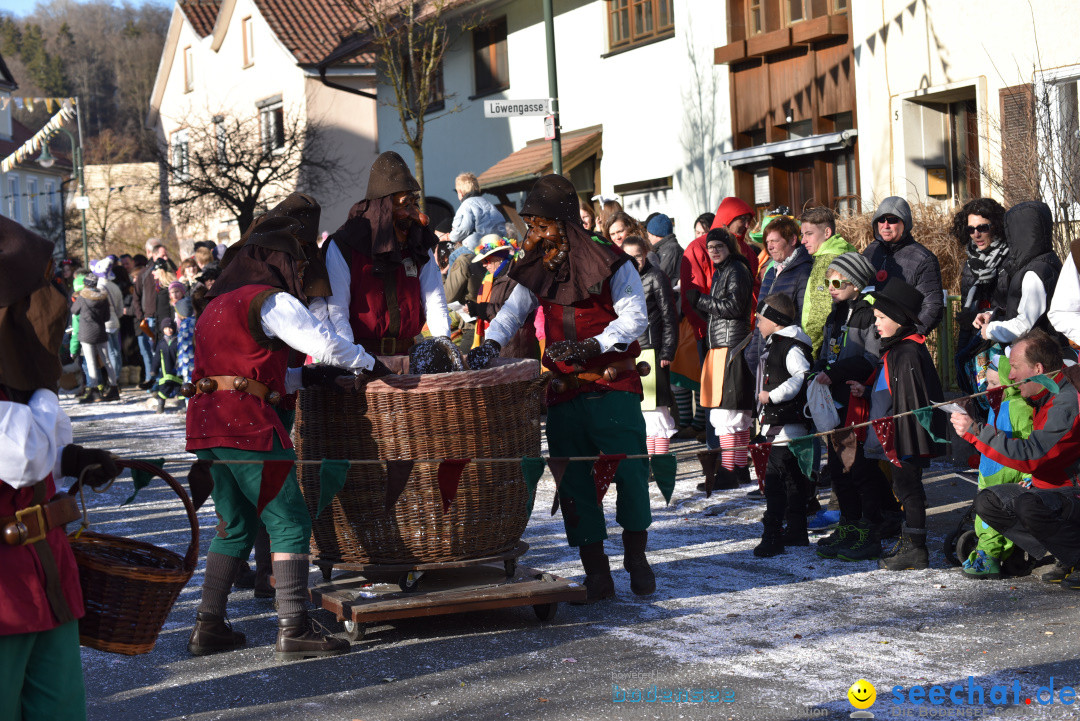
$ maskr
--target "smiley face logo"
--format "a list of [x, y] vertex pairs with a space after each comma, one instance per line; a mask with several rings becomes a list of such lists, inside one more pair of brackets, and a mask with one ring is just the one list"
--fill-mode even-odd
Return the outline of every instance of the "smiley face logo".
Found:
[[848, 698], [853, 707], [857, 709], [864, 710], [870, 708], [874, 703], [876, 699], [876, 689], [871, 683], [864, 679], [859, 679], [848, 689]]

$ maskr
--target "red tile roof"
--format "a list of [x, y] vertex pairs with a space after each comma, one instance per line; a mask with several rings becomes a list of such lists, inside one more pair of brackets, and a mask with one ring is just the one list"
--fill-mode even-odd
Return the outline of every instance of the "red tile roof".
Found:
[[[529, 140], [525, 147], [512, 153], [482, 173], [478, 178], [482, 189], [487, 190], [535, 179], [552, 172], [552, 157], [551, 142], [543, 139]], [[596, 127], [579, 130], [563, 133], [561, 137], [561, 148], [565, 173], [601, 149], [602, 131]]]
[[[255, 0], [255, 4], [277, 37], [296, 58], [299, 65], [315, 65], [334, 50], [345, 37], [351, 35], [361, 20], [360, 13], [354, 8], [352, 0]], [[362, 65], [371, 64], [371, 56], [359, 55], [341, 64]]]
[[205, 37], [210, 34], [213, 30], [221, 4], [221, 0], [179, 0], [178, 4], [200, 38]]

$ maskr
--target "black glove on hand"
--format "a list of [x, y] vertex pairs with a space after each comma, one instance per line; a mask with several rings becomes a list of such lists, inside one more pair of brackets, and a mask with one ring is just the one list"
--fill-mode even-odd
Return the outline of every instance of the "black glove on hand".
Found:
[[690, 305], [696, 307], [698, 301], [702, 295], [700, 291], [695, 288], [691, 288], [685, 291], [686, 297]]
[[88, 471], [83, 479], [84, 483], [96, 488], [103, 485], [118, 476], [122, 470], [116, 465], [116, 456], [109, 452], [101, 449], [87, 448], [74, 444], [66, 445], [61, 454], [61, 473], [66, 477], [73, 477], [78, 479], [83, 470], [89, 466], [97, 465], [100, 467]]
[[377, 358], [375, 358], [373, 367], [371, 369], [362, 371], [363, 374], [370, 379], [375, 379], [384, 377], [393, 374], [393, 371]]
[[490, 364], [492, 359], [499, 356], [501, 349], [501, 344], [489, 339], [479, 346], [471, 350], [467, 355], [466, 362], [469, 369], [477, 370], [487, 368]]
[[550, 360], [561, 363], [582, 365], [590, 359], [600, 355], [602, 351], [599, 342], [594, 337], [579, 341], [560, 341], [550, 344], [545, 351]]
[[315, 386], [325, 386], [333, 388], [337, 390], [344, 390], [334, 381], [338, 378], [345, 375], [352, 375], [349, 371], [332, 366], [317, 364], [309, 364], [302, 367], [301, 372], [302, 387], [307, 388]]
[[481, 304], [477, 302], [469, 300], [471, 301], [466, 301], [466, 303], [468, 314], [474, 317], [481, 317]]

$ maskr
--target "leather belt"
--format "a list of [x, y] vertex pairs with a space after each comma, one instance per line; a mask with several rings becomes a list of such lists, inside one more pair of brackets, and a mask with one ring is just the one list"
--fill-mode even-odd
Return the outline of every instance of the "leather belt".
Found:
[[357, 341], [365, 350], [372, 354], [384, 356], [393, 355], [407, 355], [414, 344], [413, 338], [384, 337], [377, 339], [361, 339]]
[[266, 385], [261, 382], [241, 376], [207, 376], [200, 379], [193, 384], [185, 384], [181, 389], [181, 394], [189, 398], [198, 393], [208, 394], [220, 390], [233, 390], [247, 393], [271, 405], [277, 405], [283, 396], [277, 391], [273, 391]]
[[632, 358], [625, 358], [602, 367], [584, 370], [568, 374], [553, 373], [554, 377], [551, 383], [553, 392], [560, 394], [580, 387], [580, 386], [605, 380], [609, 383], [616, 381], [624, 372], [633, 371], [640, 377], [647, 376], [651, 371], [651, 367], [645, 362], [638, 363]]
[[49, 530], [62, 526], [80, 518], [81, 514], [74, 497], [64, 495], [49, 503], [34, 505], [16, 512], [14, 516], [0, 518], [0, 533], [6, 545], [19, 546], [32, 544], [44, 539]]

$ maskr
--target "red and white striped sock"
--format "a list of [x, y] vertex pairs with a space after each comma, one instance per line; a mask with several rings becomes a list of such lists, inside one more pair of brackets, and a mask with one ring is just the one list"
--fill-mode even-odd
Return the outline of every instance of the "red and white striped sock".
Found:
[[647, 436], [646, 439], [647, 452], [651, 455], [656, 453], [656, 437], [652, 436]]
[[658, 436], [651, 440], [654, 440], [655, 454], [665, 454], [669, 453], [670, 445], [669, 437], [665, 436]]
[[725, 450], [722, 453], [722, 465], [725, 470], [734, 470], [736, 466], [745, 467], [748, 463], [748, 454], [745, 449], [748, 444], [750, 431], [748, 429], [718, 436], [721, 449], [740, 448], [744, 450], [729, 451]]

